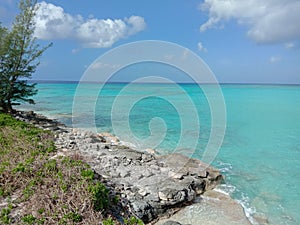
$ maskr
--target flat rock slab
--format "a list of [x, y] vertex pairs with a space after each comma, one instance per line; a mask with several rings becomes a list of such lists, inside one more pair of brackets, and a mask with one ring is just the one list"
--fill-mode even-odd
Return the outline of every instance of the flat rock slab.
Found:
[[201, 196], [197, 198], [197, 203], [193, 204], [182, 209], [178, 212], [167, 219], [162, 219], [158, 221], [155, 225], [164, 225], [168, 221], [175, 221], [181, 224], [185, 224], [200, 225], [204, 224], [207, 225], [251, 225], [248, 219], [245, 215], [244, 211], [241, 205], [234, 200], [230, 198], [230, 196], [224, 194], [213, 190], [206, 192]]

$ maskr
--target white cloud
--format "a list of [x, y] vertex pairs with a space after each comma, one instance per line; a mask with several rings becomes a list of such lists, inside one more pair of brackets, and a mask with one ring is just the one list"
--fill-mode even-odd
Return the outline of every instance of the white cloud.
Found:
[[280, 61], [281, 61], [281, 57], [279, 56], [271, 56], [269, 60], [270, 63], [276, 63]]
[[183, 61], [184, 60], [187, 59], [189, 52], [189, 51], [186, 47], [183, 51], [182, 56]]
[[207, 52], [207, 49], [203, 46], [202, 42], [198, 42], [197, 47], [198, 45], [198, 50], [203, 52]]
[[168, 55], [164, 55], [164, 59], [169, 61], [173, 59], [174, 57], [174, 55], [170, 54], [166, 54]]
[[128, 18], [120, 19], [96, 19], [92, 17], [85, 19], [80, 15], [71, 15], [65, 12], [63, 8], [43, 1], [44, 2], [38, 3], [37, 13], [35, 18], [36, 26], [35, 35], [37, 38], [46, 40], [53, 39], [75, 39], [80, 41], [85, 47], [98, 48], [110, 47], [116, 42], [121, 39], [137, 33], [145, 29], [146, 24], [143, 18], [138, 16], [132, 16]]
[[127, 19], [126, 17], [125, 20], [129, 26], [128, 34], [130, 35], [140, 32], [140, 31], [145, 29], [146, 25], [144, 20], [145, 19], [139, 16], [132, 16]]
[[81, 50], [77, 48], [73, 49], [72, 49], [71, 53], [74, 54], [76, 54]]
[[91, 65], [91, 69], [96, 70], [105, 68], [112, 69], [116, 69], [120, 67], [122, 65], [117, 64], [113, 64], [103, 63], [99, 61]]
[[284, 46], [286, 47], [284, 48], [291, 49], [295, 47], [295, 43], [291, 42], [287, 43], [286, 42]]
[[200, 10], [208, 12], [209, 16], [208, 20], [200, 26], [200, 31], [205, 31], [211, 28], [217, 28], [224, 25], [224, 22], [234, 19], [240, 24], [250, 26], [247, 34], [250, 38], [259, 43], [275, 43], [291, 41], [300, 39], [300, 27], [299, 23], [300, 19], [300, 0], [284, 0], [286, 1], [278, 0], [233, 0], [207, 0], [200, 6]]

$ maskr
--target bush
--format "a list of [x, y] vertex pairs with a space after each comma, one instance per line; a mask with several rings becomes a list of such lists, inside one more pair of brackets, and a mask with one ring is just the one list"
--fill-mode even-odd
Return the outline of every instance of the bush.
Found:
[[101, 183], [97, 181], [95, 183], [90, 185], [89, 187], [89, 191], [92, 193], [93, 199], [93, 205], [95, 210], [98, 211], [102, 210], [106, 208], [107, 208], [109, 201], [109, 196], [108, 194], [109, 190]]

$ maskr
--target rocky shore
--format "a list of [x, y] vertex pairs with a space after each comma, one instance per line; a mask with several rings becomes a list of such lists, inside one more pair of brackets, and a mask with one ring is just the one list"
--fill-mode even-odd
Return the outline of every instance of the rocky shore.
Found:
[[[55, 144], [58, 150], [57, 156], [77, 153], [81, 155], [84, 159], [98, 175], [102, 179], [106, 180], [107, 185], [120, 195], [120, 200], [122, 205], [127, 207], [135, 215], [144, 221], [144, 223], [154, 224], [154, 223], [167, 225], [178, 224], [190, 224], [187, 221], [179, 222], [180, 216], [171, 217], [172, 220], [165, 219], [157, 221], [162, 218], [168, 218], [178, 211], [183, 208], [188, 209], [188, 207], [194, 203], [198, 204], [204, 193], [215, 193], [210, 191], [220, 184], [224, 178], [218, 170], [198, 160], [188, 158], [180, 154], [173, 154], [162, 156], [155, 155], [155, 151], [142, 152], [131, 149], [129, 146], [125, 145], [115, 137], [107, 133], [96, 134], [88, 131], [70, 128], [56, 121], [37, 114], [31, 111], [27, 112], [19, 111], [15, 113], [14, 117], [27, 123], [31, 123], [40, 128], [53, 131], [55, 135]], [[250, 224], [243, 213], [242, 207], [236, 203], [235, 206], [238, 211], [234, 216], [239, 215], [237, 224]]]

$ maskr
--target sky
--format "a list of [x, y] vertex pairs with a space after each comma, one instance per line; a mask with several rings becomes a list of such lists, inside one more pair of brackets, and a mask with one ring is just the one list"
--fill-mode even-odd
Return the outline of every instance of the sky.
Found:
[[[140, 0], [120, 1], [114, 0], [74, 1], [48, 0], [46, 1], [38, 1], [39, 7], [35, 20], [36, 24], [35, 35], [42, 46], [52, 42], [53, 46], [46, 51], [40, 60], [41, 64], [32, 78], [36, 80], [79, 80], [89, 65], [100, 56], [114, 48], [132, 42], [146, 40], [161, 40], [175, 43], [189, 49], [202, 58], [213, 72], [220, 83], [267, 83], [300, 84], [300, 0], [176, 0], [150, 1]], [[0, 0], [0, 20], [4, 26], [9, 26], [18, 11], [18, 0]]]

